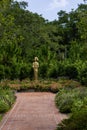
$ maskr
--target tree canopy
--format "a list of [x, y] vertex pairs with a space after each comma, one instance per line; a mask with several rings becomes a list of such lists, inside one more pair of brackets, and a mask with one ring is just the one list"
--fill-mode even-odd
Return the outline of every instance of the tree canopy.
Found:
[[20, 79], [27, 78], [32, 78], [32, 63], [35, 56], [37, 56], [40, 60], [40, 66], [39, 73], [40, 77], [45, 78], [43, 77], [50, 78], [48, 77], [56, 78], [59, 76], [67, 76], [66, 72], [66, 68], [69, 68], [69, 66], [72, 66], [76, 68], [78, 72], [78, 76], [74, 78], [76, 78], [81, 81], [81, 75], [87, 64], [87, 25], [86, 27], [87, 21], [87, 5], [86, 3], [78, 5], [78, 7], [76, 10], [72, 10], [68, 13], [65, 11], [61, 10], [57, 13], [58, 17], [58, 20], [50, 21], [45, 20], [42, 16], [32, 12], [26, 9], [28, 5], [25, 1], [19, 2], [12, 0], [1, 0], [0, 3], [0, 79], [8, 78], [11, 79], [19, 78]]

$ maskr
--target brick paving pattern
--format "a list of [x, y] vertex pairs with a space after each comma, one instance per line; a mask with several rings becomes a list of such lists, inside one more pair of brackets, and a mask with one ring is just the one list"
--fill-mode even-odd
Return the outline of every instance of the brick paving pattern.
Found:
[[17, 100], [15, 104], [11, 110], [7, 113], [3, 119], [0, 124], [0, 130], [55, 130], [58, 123], [60, 123], [62, 119], [67, 118], [67, 116], [63, 114], [59, 113], [58, 109], [55, 106], [54, 100], [55, 96], [56, 95], [52, 93], [42, 92], [32, 92], [28, 93], [17, 93]]

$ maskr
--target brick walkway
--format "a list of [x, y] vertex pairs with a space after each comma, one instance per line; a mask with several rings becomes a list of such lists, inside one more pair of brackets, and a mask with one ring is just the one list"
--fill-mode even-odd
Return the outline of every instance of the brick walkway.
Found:
[[62, 119], [66, 118], [66, 115], [60, 114], [58, 110], [55, 106], [54, 100], [55, 96], [55, 94], [44, 92], [31, 92], [29, 93], [17, 93], [17, 100], [15, 104], [11, 110], [5, 116], [0, 124], [0, 130], [55, 130], [55, 129], [57, 125]]

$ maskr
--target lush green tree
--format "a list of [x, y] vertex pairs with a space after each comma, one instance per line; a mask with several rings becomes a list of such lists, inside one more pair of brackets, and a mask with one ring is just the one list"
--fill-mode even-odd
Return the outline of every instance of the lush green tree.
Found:
[[[27, 8], [28, 5], [27, 2], [21, 1], [23, 2], [19, 2], [12, 0], [1, 0], [0, 3], [0, 75], [1, 79], [4, 78], [13, 78], [11, 79], [17, 78], [22, 79], [28, 77], [32, 78], [32, 63], [35, 56], [38, 56], [40, 64], [40, 67], [39, 72], [41, 77], [51, 77], [56, 78], [59, 76], [64, 76], [65, 74], [66, 68], [72, 66], [76, 67], [76, 70], [78, 70], [79, 77], [80, 77], [82, 71], [78, 68], [81, 68], [79, 63], [83, 63], [83, 61], [86, 65], [87, 53], [87, 25], [86, 27], [87, 19], [87, 6], [84, 2], [84, 4], [80, 4], [76, 10], [72, 10], [68, 13], [65, 12], [67, 11], [60, 10], [58, 13], [58, 20], [55, 20], [50, 22], [44, 19], [42, 16], [35, 13], [30, 12]], [[83, 69], [84, 71], [84, 66]]]

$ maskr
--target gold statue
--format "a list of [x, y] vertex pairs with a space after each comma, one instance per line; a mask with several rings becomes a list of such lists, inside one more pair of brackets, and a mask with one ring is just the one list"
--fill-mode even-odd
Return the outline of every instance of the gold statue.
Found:
[[33, 65], [34, 73], [34, 77], [35, 81], [38, 81], [38, 67], [39, 69], [38, 57], [35, 57], [34, 60]]

